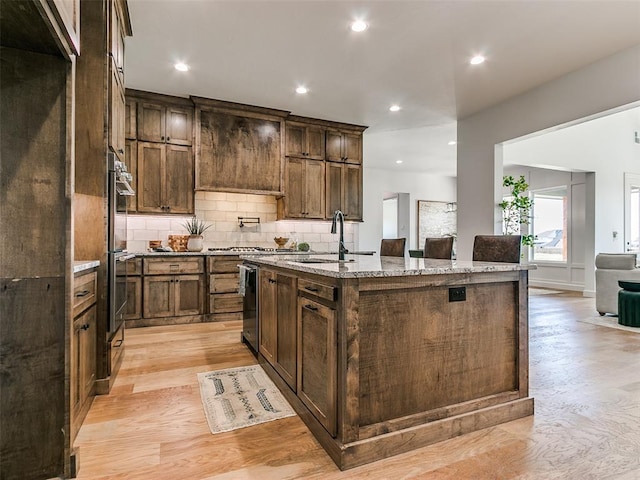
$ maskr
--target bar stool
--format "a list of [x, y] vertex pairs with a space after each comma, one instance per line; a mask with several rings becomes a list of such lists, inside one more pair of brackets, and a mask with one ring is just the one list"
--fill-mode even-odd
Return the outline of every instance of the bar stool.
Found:
[[640, 327], [640, 282], [626, 281], [618, 281], [618, 285], [623, 289], [618, 291], [618, 324], [631, 327]]
[[450, 260], [452, 257], [454, 237], [444, 237], [440, 238], [428, 237], [425, 240], [424, 251], [423, 258], [442, 259]]
[[405, 248], [406, 238], [399, 238], [397, 239], [382, 239], [381, 243], [380, 252], [380, 256], [386, 256], [405, 257]]
[[521, 251], [521, 235], [477, 235], [474, 239], [473, 254], [472, 261], [498, 262], [509, 263], [520, 263]]

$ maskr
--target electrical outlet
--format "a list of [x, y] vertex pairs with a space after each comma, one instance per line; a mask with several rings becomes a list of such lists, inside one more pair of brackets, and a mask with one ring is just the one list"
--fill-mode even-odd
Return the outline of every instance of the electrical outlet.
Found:
[[449, 302], [467, 301], [466, 300], [466, 287], [452, 287], [454, 288], [449, 288]]

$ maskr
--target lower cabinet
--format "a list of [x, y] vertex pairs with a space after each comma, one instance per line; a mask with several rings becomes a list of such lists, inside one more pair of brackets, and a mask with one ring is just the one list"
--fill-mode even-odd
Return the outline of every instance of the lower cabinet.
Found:
[[189, 315], [198, 315], [202, 313], [202, 299], [201, 288], [202, 280], [201, 275], [157, 275], [157, 276], [144, 276], [144, 307], [143, 314], [145, 318], [167, 317]]
[[297, 277], [278, 273], [264, 269], [259, 269], [260, 322], [259, 345], [260, 352], [295, 392], [297, 388], [297, 336], [296, 319]]
[[298, 297], [298, 350], [297, 395], [316, 418], [332, 436], [336, 435], [337, 370], [336, 310], [332, 309], [309, 298]]
[[172, 257], [145, 258], [143, 266], [142, 287], [142, 317], [141, 324], [160, 324], [164, 322], [148, 323], [149, 320], [183, 316], [200, 315], [204, 313], [204, 258], [200, 256], [187, 256], [178, 258]]
[[95, 271], [77, 275], [74, 279], [74, 296], [71, 355], [70, 359], [71, 369], [70, 373], [71, 387], [71, 441], [73, 442], [82, 423], [89, 409], [95, 391], [96, 373], [96, 355], [97, 335], [96, 314], [97, 310], [96, 303], [96, 273]]
[[209, 288], [209, 313], [213, 315], [213, 321], [223, 321], [242, 320], [243, 304], [243, 297], [238, 294], [239, 282], [239, 272], [238, 265], [241, 261], [238, 256], [232, 255], [224, 255], [220, 256], [212, 256], [208, 257]]

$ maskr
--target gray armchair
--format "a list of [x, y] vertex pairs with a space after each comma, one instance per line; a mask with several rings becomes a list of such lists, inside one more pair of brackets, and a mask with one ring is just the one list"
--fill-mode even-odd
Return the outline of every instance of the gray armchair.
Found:
[[640, 268], [636, 268], [636, 254], [632, 253], [601, 253], [596, 256], [595, 263], [596, 269], [595, 273], [596, 287], [596, 309], [601, 316], [607, 313], [618, 315], [618, 293], [620, 289], [618, 282], [620, 280], [626, 280], [640, 282]]

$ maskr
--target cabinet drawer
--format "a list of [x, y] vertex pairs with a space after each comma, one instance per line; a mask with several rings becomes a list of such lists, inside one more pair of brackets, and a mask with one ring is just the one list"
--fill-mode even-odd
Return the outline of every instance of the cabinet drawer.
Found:
[[337, 300], [337, 288], [319, 283], [303, 279], [298, 279], [298, 290], [333, 302]]
[[84, 310], [96, 302], [97, 278], [96, 272], [92, 272], [74, 278], [73, 316], [75, 317]]
[[208, 257], [208, 269], [210, 273], [232, 273], [239, 272], [238, 265], [241, 262], [239, 256], [212, 256]]
[[224, 273], [222, 274], [216, 274], [210, 275], [210, 293], [237, 293], [239, 286], [239, 273]]
[[219, 313], [225, 313], [242, 312], [243, 308], [243, 297], [237, 294], [229, 293], [227, 294], [220, 294], [210, 295], [210, 313], [216, 314]]
[[204, 261], [203, 257], [174, 257], [170, 258], [146, 258], [144, 261], [144, 274], [147, 275], [177, 274], [200, 273], [204, 272]]
[[126, 261], [126, 269], [127, 275], [141, 275], [142, 273], [142, 259], [140, 258], [137, 258]]

